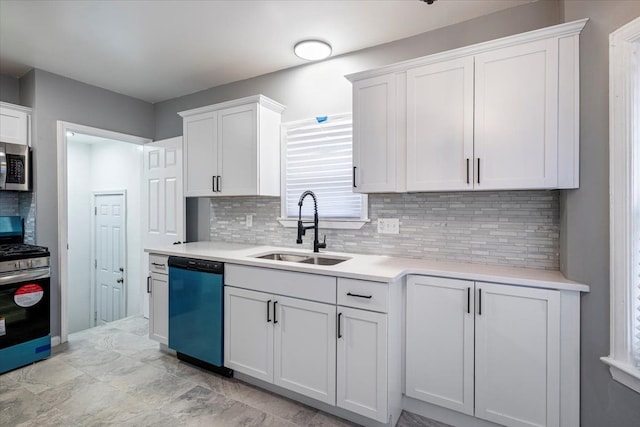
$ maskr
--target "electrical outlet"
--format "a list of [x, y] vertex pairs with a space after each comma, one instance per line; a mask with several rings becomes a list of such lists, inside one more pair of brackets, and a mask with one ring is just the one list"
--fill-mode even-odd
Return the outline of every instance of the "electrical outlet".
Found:
[[378, 218], [378, 233], [383, 234], [399, 234], [399, 219], [395, 218]]
[[249, 214], [247, 215], [246, 216], [246, 226], [247, 228], [251, 228], [253, 224], [252, 217], [254, 216]]

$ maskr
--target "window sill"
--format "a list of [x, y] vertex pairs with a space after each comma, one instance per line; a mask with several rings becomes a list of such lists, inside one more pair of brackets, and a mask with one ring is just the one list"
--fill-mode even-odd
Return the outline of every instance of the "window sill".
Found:
[[615, 360], [609, 357], [602, 357], [601, 361], [608, 365], [613, 379], [632, 389], [638, 393], [640, 393], [640, 370], [631, 365], [630, 364]]
[[[367, 223], [371, 222], [371, 220], [367, 218], [368, 219], [335, 219], [329, 220], [319, 219], [319, 228], [328, 229], [348, 229], [355, 230], [360, 229]], [[285, 228], [297, 228], [297, 219], [285, 218], [278, 218], [278, 222]], [[308, 218], [302, 220], [308, 221]]]

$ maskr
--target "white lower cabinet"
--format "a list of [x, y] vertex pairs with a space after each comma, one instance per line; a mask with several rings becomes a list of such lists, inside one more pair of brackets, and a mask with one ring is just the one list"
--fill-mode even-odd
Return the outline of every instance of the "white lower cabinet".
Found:
[[406, 395], [507, 426], [560, 426], [560, 291], [422, 276], [409, 276], [407, 283], [406, 378]]
[[149, 338], [154, 340], [162, 344], [168, 345], [169, 318], [169, 309], [168, 269], [168, 257], [164, 255], [149, 254], [149, 275], [147, 278], [147, 292], [149, 300]]
[[335, 393], [336, 309], [334, 305], [325, 304], [226, 286], [225, 294], [225, 366], [262, 380], [329, 404], [335, 405]]
[[387, 314], [344, 307], [338, 307], [337, 385], [337, 406], [381, 422], [387, 422], [388, 413], [387, 384], [388, 375], [387, 368]]
[[166, 345], [168, 345], [168, 285], [168, 276], [164, 274], [151, 273], [149, 280], [149, 337], [154, 340]]

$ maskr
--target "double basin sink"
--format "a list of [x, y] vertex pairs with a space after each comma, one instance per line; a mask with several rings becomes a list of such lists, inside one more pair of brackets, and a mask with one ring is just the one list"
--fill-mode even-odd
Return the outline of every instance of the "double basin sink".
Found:
[[298, 263], [319, 265], [330, 266], [338, 264], [349, 259], [350, 258], [343, 258], [318, 254], [290, 253], [278, 252], [274, 252], [254, 257], [257, 258], [278, 261], [294, 262]]

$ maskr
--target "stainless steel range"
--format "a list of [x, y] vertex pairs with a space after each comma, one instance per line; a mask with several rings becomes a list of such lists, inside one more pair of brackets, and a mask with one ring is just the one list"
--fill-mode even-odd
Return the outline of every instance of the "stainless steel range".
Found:
[[0, 374], [50, 356], [51, 343], [50, 334], [50, 253], [46, 247], [24, 244], [24, 224], [22, 218], [15, 216], [0, 216]]

